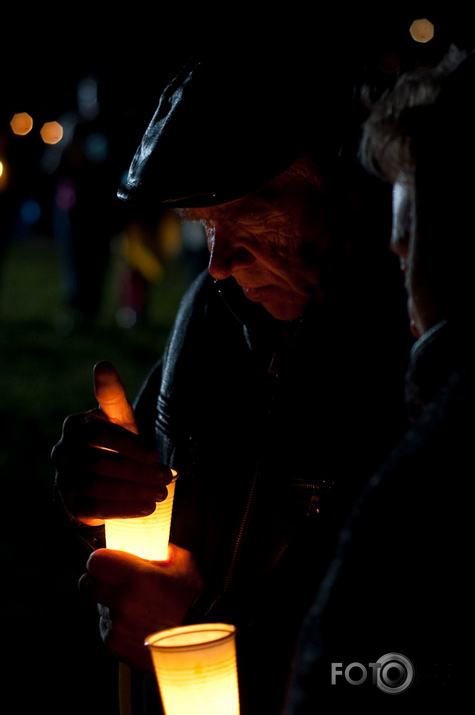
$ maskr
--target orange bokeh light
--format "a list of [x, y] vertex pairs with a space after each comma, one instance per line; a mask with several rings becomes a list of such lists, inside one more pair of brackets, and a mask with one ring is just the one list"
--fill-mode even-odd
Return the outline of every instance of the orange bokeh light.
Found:
[[10, 125], [12, 130], [16, 135], [23, 136], [29, 133], [33, 126], [33, 120], [31, 116], [25, 112], [20, 113], [16, 113], [11, 120]]
[[42, 138], [44, 143], [51, 144], [55, 144], [62, 140], [63, 134], [63, 127], [59, 123], [55, 121], [51, 121], [44, 124], [40, 132]]
[[0, 194], [7, 189], [9, 184], [9, 173], [8, 167], [3, 157], [0, 161]]
[[412, 37], [415, 41], [420, 43], [424, 43], [428, 42], [433, 39], [434, 35], [434, 26], [432, 22], [425, 18], [421, 18], [413, 21], [410, 28], [410, 33]]

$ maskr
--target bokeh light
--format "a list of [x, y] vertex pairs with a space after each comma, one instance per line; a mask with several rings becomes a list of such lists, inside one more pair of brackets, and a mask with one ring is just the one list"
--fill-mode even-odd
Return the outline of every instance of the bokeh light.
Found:
[[43, 142], [47, 144], [56, 144], [62, 139], [63, 135], [63, 128], [59, 122], [55, 121], [51, 121], [44, 124], [40, 132]]
[[16, 135], [23, 136], [29, 133], [33, 126], [33, 119], [29, 114], [25, 112], [16, 113], [11, 120], [10, 125], [12, 130]]
[[410, 27], [410, 33], [412, 37], [415, 41], [420, 43], [424, 43], [428, 42], [433, 39], [434, 35], [434, 26], [432, 22], [425, 18], [424, 18], [414, 20]]
[[9, 186], [10, 174], [9, 168], [5, 158], [0, 159], [0, 194], [4, 192]]

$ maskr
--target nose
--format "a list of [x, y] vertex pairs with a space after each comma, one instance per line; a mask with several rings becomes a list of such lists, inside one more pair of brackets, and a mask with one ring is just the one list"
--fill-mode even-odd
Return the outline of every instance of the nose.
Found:
[[218, 226], [214, 226], [206, 230], [210, 256], [208, 270], [212, 277], [218, 280], [224, 280], [232, 276], [235, 271], [239, 268], [243, 268], [251, 264], [254, 260], [252, 255], [240, 244], [238, 239], [232, 237], [232, 233], [221, 230]]

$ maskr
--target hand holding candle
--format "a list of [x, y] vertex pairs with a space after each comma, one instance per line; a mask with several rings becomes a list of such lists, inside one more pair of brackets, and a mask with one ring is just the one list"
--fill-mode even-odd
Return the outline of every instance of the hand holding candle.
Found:
[[[52, 460], [56, 469], [56, 487], [67, 510], [75, 519], [90, 525], [104, 524], [104, 519], [137, 517], [152, 513], [157, 502], [166, 498], [167, 484], [174, 478], [170, 469], [159, 462], [159, 456], [155, 447], [147, 444], [134, 432], [117, 423], [123, 423], [136, 430], [132, 407], [127, 403], [122, 386], [115, 370], [109, 363], [101, 363], [95, 372], [96, 390], [105, 407], [71, 415], [64, 421], [61, 438], [52, 451]], [[117, 401], [117, 391], [121, 392], [121, 399]]]
[[[168, 530], [165, 543], [168, 553], [166, 563], [139, 558], [127, 543], [123, 554], [110, 548], [110, 524], [136, 524], [140, 527], [140, 518], [120, 519], [109, 519], [114, 493], [121, 494], [122, 479], [142, 490], [147, 485], [156, 484], [155, 491], [174, 478], [172, 472], [158, 463], [158, 455], [145, 449], [137, 436], [137, 427], [132, 407], [127, 401], [124, 389], [115, 368], [109, 363], [98, 363], [94, 370], [94, 391], [100, 406], [100, 415], [108, 420], [98, 419], [97, 410], [94, 419], [86, 420], [81, 415], [80, 426], [89, 436], [89, 448], [94, 456], [94, 468], [116, 478], [112, 481], [113, 491], [106, 490], [106, 483], [98, 482], [96, 493], [105, 490], [107, 498], [106, 530], [107, 548], [94, 551], [89, 558], [87, 572], [80, 580], [80, 591], [99, 605], [101, 635], [104, 642], [121, 660], [141, 670], [151, 670], [152, 666], [149, 655], [143, 645], [145, 636], [154, 629], [170, 628], [181, 623], [193, 601], [204, 586], [194, 558], [190, 552], [173, 545], [168, 546]], [[97, 455], [105, 461], [97, 468]]]
[[[164, 561], [168, 559], [168, 544], [173, 504], [175, 481], [177, 474], [172, 469], [173, 479], [168, 485], [168, 493], [166, 499], [162, 501], [157, 501], [155, 511], [151, 514], [142, 518], [106, 520], [105, 524], [107, 548], [129, 552], [149, 560]], [[103, 412], [109, 420], [138, 435], [138, 429], [132, 407], [128, 401], [121, 381], [115, 368], [109, 362], [101, 362], [94, 367], [94, 385], [95, 395]]]
[[[160, 464], [157, 450], [145, 444], [136, 433], [136, 425], [131, 406], [127, 403], [121, 382], [111, 363], [100, 363], [95, 370], [95, 390], [103, 407], [70, 416], [65, 421], [61, 438], [55, 447], [52, 456], [56, 469], [56, 482], [59, 493], [69, 513], [84, 523], [95, 523], [118, 517], [134, 517], [152, 512], [156, 502], [165, 499], [168, 484], [173, 478], [171, 470]], [[87, 572], [80, 578], [80, 587], [84, 595], [99, 605], [101, 634], [105, 643], [119, 658], [140, 669], [152, 670], [151, 658], [143, 644], [146, 635], [155, 630], [179, 625], [196, 597], [204, 587], [192, 553], [170, 544], [167, 563], [147, 561], [132, 554], [99, 548], [90, 555]]]
[[172, 544], [170, 548], [168, 563], [163, 564], [144, 560], [134, 555], [106, 549], [98, 549], [89, 556], [86, 573], [81, 577], [79, 586], [83, 595], [99, 605], [101, 636], [105, 644], [119, 659], [140, 670], [153, 671], [151, 658], [144, 644], [145, 637], [153, 631], [170, 628], [181, 624], [191, 604], [203, 589], [203, 583], [193, 554]]

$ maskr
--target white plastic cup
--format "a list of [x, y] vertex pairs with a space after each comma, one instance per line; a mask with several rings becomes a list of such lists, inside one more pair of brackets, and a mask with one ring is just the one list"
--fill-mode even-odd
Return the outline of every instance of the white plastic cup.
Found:
[[235, 639], [236, 629], [233, 625], [217, 623], [183, 626], [155, 633], [147, 637], [145, 644], [150, 650], [163, 705], [166, 715], [236, 715], [240, 714], [239, 694]]
[[131, 553], [145, 559], [157, 561], [166, 561], [168, 557], [168, 547], [176, 481], [177, 476], [175, 472], [171, 483], [167, 485], [168, 494], [165, 501], [157, 502], [155, 512], [145, 517], [141, 517], [122, 519], [111, 519], [105, 520], [105, 527], [106, 547], [112, 549]]

